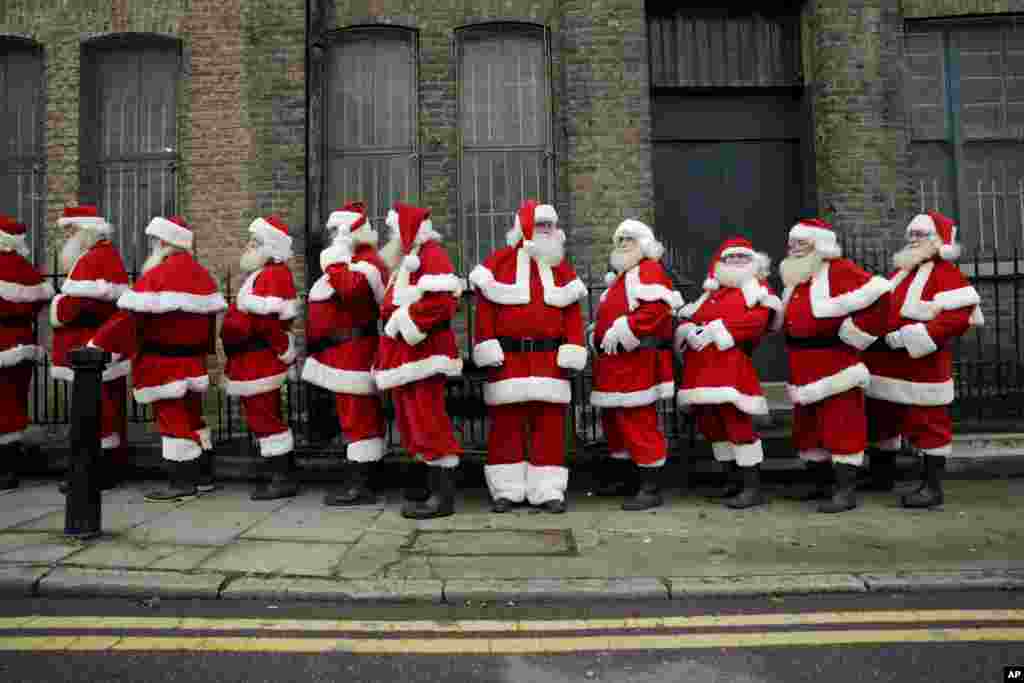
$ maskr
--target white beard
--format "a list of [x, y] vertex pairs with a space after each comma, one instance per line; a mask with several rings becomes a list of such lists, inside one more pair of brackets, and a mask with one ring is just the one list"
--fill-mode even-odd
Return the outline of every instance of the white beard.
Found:
[[745, 283], [754, 278], [758, 275], [759, 265], [756, 261], [751, 261], [749, 264], [737, 266], [729, 265], [722, 262], [717, 262], [715, 270], [715, 277], [723, 287], [742, 287]]
[[610, 253], [609, 262], [615, 272], [621, 273], [629, 270], [636, 266], [643, 258], [643, 251], [639, 245], [627, 250], [615, 249]]
[[379, 242], [379, 233], [368, 225], [365, 225], [360, 227], [357, 231], [350, 234], [354, 245], [367, 244], [374, 247], [377, 247]]
[[940, 245], [933, 240], [927, 240], [918, 244], [907, 245], [899, 251], [894, 254], [892, 258], [893, 263], [896, 268], [909, 271], [920, 264], [933, 258], [938, 252]]
[[270, 257], [261, 246], [247, 250], [241, 255], [239, 263], [240, 269], [246, 273], [251, 273], [260, 269], [270, 261]]
[[548, 236], [535, 234], [533, 240], [524, 243], [528, 253], [537, 263], [553, 267], [561, 263], [565, 256], [565, 251], [564, 247], [565, 237], [564, 231], [559, 230]]
[[147, 257], [142, 267], [142, 273], [144, 274], [162, 263], [168, 256], [182, 250], [179, 248], [164, 243], [153, 248]]
[[393, 271], [397, 269], [402, 259], [401, 242], [400, 236], [396, 234], [391, 238], [383, 248], [379, 250], [379, 255], [381, 259], [388, 268]]
[[809, 280], [820, 269], [824, 262], [822, 255], [815, 250], [803, 256], [795, 257], [791, 256], [782, 260], [779, 267], [779, 271], [785, 287], [794, 287]]
[[99, 241], [101, 237], [98, 233], [84, 230], [78, 230], [69, 238], [65, 242], [60, 254], [60, 263], [64, 272], [69, 274], [76, 261]]

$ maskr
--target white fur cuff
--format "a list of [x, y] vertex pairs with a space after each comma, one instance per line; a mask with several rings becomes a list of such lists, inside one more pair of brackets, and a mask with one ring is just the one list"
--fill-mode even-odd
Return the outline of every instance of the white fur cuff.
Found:
[[411, 317], [408, 306], [404, 306], [394, 311], [390, 321], [394, 321], [398, 331], [409, 345], [415, 346], [427, 338], [427, 334], [420, 330]]
[[924, 323], [915, 323], [917, 324], [906, 325], [900, 329], [900, 333], [906, 347], [908, 354], [913, 358], [920, 358], [930, 354], [937, 350], [938, 348], [934, 341], [930, 336]]
[[839, 329], [838, 335], [843, 342], [859, 350], [863, 351], [876, 341], [877, 337], [871, 335], [856, 326], [851, 316], [844, 319]]
[[736, 444], [733, 446], [736, 458], [736, 464], [740, 467], [751, 467], [760, 464], [764, 459], [762, 444], [760, 439], [750, 444]]
[[60, 302], [66, 295], [64, 294], [58, 294], [51, 300], [50, 311], [50, 321], [52, 329], [56, 329], [62, 326], [62, 324], [59, 319], [58, 310]]
[[689, 333], [697, 327], [695, 323], [687, 322], [676, 328], [674, 335], [674, 347], [677, 352], [681, 354], [684, 349], [684, 345], [686, 344]]
[[504, 356], [503, 351], [497, 339], [490, 339], [483, 342], [476, 344], [473, 350], [473, 359], [475, 364], [479, 367], [498, 367], [504, 363]]
[[720, 351], [725, 351], [735, 346], [735, 340], [721, 319], [716, 319], [705, 326], [706, 331], [711, 334], [712, 339]]
[[296, 360], [297, 354], [297, 350], [295, 342], [295, 338], [293, 334], [289, 332], [290, 333], [286, 333], [288, 337], [288, 347], [285, 353], [279, 356], [278, 356], [281, 361], [287, 365], [291, 365]]
[[629, 326], [628, 319], [624, 314], [616, 319], [611, 328], [616, 334], [620, 343], [625, 351], [629, 352], [634, 350], [640, 346], [640, 339], [635, 335]]
[[577, 371], [582, 371], [586, 366], [588, 354], [586, 349], [582, 346], [571, 344], [564, 344], [559, 347], [556, 364], [561, 368]]

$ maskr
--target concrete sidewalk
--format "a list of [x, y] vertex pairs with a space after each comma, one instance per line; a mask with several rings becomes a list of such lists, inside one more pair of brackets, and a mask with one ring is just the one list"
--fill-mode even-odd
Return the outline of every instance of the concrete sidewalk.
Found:
[[621, 512], [618, 499], [602, 499], [572, 490], [568, 514], [554, 515], [521, 509], [503, 515], [491, 514], [484, 489], [459, 490], [456, 516], [419, 522], [401, 518], [399, 492], [389, 490], [376, 506], [343, 510], [321, 505], [324, 489], [308, 488], [292, 500], [259, 502], [248, 500], [248, 487], [236, 484], [181, 504], [147, 503], [142, 495], [157, 482], [138, 482], [103, 495], [103, 537], [86, 543], [63, 538], [64, 500], [53, 481], [34, 481], [0, 497], [0, 591], [47, 596], [109, 596], [286, 600], [401, 600], [456, 603], [582, 599], [684, 599], [697, 596], [979, 588], [1015, 589], [1024, 586], [1024, 548], [1018, 510], [1024, 479], [948, 481], [946, 506], [926, 512], [899, 509], [897, 494], [862, 494], [862, 508], [839, 515], [816, 514], [812, 505], [783, 500], [774, 486], [768, 507], [734, 512], [693, 492], [669, 491], [664, 508], [640, 513]]

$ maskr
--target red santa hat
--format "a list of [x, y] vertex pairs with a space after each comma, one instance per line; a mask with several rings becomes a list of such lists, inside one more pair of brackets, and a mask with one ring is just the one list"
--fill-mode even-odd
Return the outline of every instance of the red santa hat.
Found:
[[341, 208], [331, 213], [328, 219], [326, 226], [328, 230], [336, 228], [339, 230], [339, 235], [356, 233], [367, 222], [365, 202], [360, 201], [350, 201]]
[[553, 206], [546, 204], [539, 204], [536, 200], [528, 199], [521, 204], [515, 215], [513, 228], [506, 234], [507, 246], [516, 247], [522, 242], [532, 242], [535, 223], [542, 221], [557, 223], [558, 219], [557, 213]]
[[703, 289], [710, 291], [717, 290], [720, 286], [716, 273], [718, 263], [727, 256], [743, 254], [749, 256], [757, 264], [756, 277], [762, 268], [765, 256], [755, 251], [751, 242], [745, 238], [734, 237], [724, 241], [713, 257], [710, 264], [707, 277], [703, 284]]
[[156, 216], [150, 222], [145, 231], [145, 235], [156, 237], [170, 244], [186, 250], [191, 249], [194, 241], [193, 232], [181, 216], [172, 216], [167, 218]]
[[799, 239], [808, 240], [814, 243], [815, 251], [827, 260], [837, 258], [841, 255], [842, 251], [839, 245], [835, 231], [832, 225], [818, 218], [800, 219], [800, 221], [790, 229], [789, 239]]
[[635, 219], [626, 219], [620, 223], [613, 235], [613, 240], [623, 237], [631, 237], [637, 241], [645, 257], [656, 260], [660, 259], [664, 252], [664, 248], [661, 242], [657, 241], [651, 228], [645, 224]]
[[292, 239], [289, 233], [289, 226], [276, 214], [261, 218], [257, 218], [249, 225], [249, 233], [261, 240], [265, 252], [274, 260], [285, 261], [292, 257]]
[[939, 254], [942, 259], [953, 262], [959, 258], [961, 251], [960, 245], [957, 241], [957, 227], [952, 219], [936, 211], [929, 211], [925, 214], [919, 214], [912, 219], [906, 229], [907, 236], [913, 229], [927, 232], [940, 241]]
[[432, 224], [429, 218], [432, 211], [428, 208], [422, 208], [400, 202], [396, 202], [393, 209], [389, 211], [386, 222], [389, 227], [399, 231], [402, 252], [405, 256], [401, 265], [408, 271], [417, 272], [421, 266], [419, 257], [411, 252], [423, 241], [424, 236], [432, 232]]
[[75, 207], [65, 207], [62, 217], [58, 219], [58, 226], [63, 227], [67, 225], [74, 225], [82, 229], [88, 229], [105, 235], [109, 234], [113, 231], [113, 227], [104, 218], [99, 215], [97, 207], [92, 205], [83, 205]]

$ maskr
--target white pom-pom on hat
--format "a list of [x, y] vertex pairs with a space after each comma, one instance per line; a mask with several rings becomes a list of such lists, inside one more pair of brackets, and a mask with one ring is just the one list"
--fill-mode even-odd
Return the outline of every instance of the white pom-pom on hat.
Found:
[[410, 254], [405, 256], [402, 263], [402, 267], [409, 272], [417, 272], [421, 266], [421, 261], [418, 255]]

